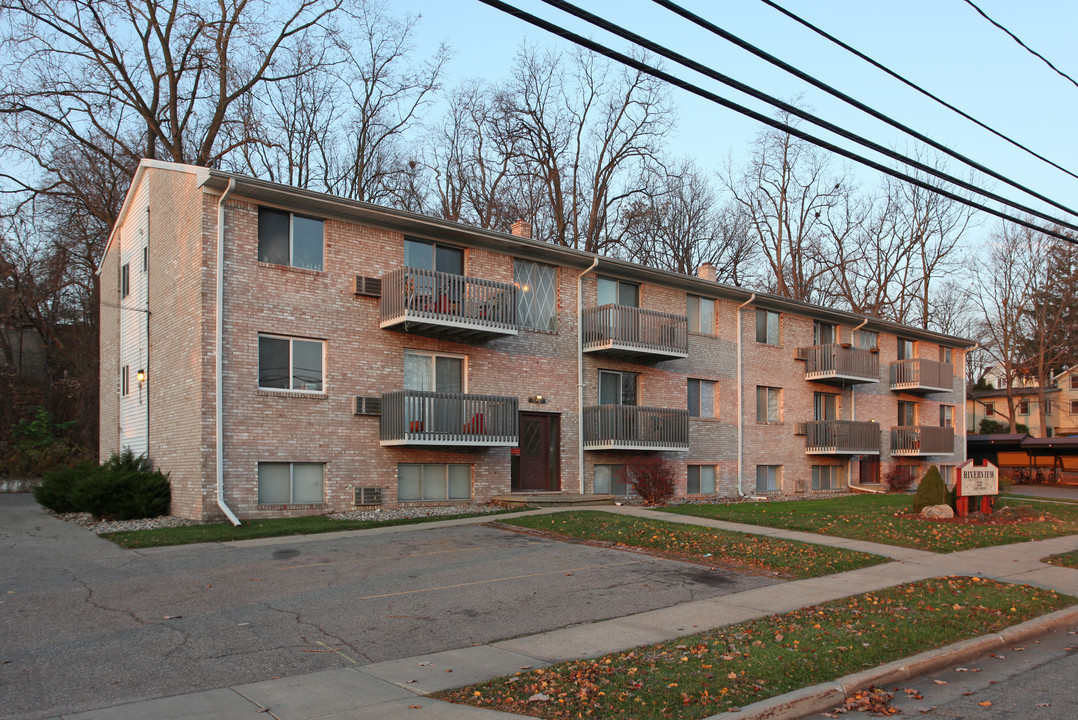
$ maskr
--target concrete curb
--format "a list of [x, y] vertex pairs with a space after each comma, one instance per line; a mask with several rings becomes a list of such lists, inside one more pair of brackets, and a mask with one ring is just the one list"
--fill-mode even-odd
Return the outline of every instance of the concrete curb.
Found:
[[800, 689], [746, 706], [739, 711], [728, 711], [711, 716], [704, 720], [719, 720], [735, 718], [739, 720], [795, 720], [810, 714], [828, 711], [839, 706], [853, 693], [874, 686], [884, 686], [904, 683], [914, 677], [929, 673], [972, 658], [1001, 647], [1008, 646], [1068, 625], [1078, 622], [1078, 604], [1005, 629], [999, 633], [966, 640], [824, 683]]

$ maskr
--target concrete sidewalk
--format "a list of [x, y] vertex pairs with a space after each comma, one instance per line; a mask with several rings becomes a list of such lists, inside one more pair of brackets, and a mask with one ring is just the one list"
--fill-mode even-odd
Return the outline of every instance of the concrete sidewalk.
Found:
[[[454, 705], [431, 699], [426, 694], [562, 661], [597, 656], [713, 628], [931, 577], [954, 574], [972, 575], [1038, 586], [1078, 596], [1078, 570], [1044, 565], [1040, 558], [1078, 549], [1078, 536], [965, 551], [945, 555], [847, 539], [672, 515], [633, 507], [617, 507], [608, 511], [859, 550], [893, 558], [890, 563], [823, 577], [801, 580], [648, 612], [463, 649], [130, 704], [62, 716], [67, 720], [239, 720], [271, 717], [280, 720], [411, 719], [514, 718], [519, 716]], [[833, 683], [774, 698], [716, 718], [792, 717], [841, 704], [844, 693], [940, 662], [952, 662], [1000, 640], [997, 636], [945, 648]], [[1078, 623], [1077, 606], [1006, 632], [1016, 638], [1063, 624]], [[492, 518], [474, 518], [472, 522], [486, 522]]]

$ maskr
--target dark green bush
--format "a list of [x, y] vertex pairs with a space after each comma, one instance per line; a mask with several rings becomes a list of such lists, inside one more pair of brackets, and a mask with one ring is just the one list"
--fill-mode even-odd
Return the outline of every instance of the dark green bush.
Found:
[[83, 465], [81, 473], [61, 471], [53, 474], [56, 479], [51, 483], [43, 482], [41, 487], [49, 486], [42, 495], [40, 489], [34, 495], [42, 505], [57, 512], [88, 512], [98, 519], [124, 520], [153, 517], [168, 513], [170, 501], [170, 485], [167, 475], [152, 468], [152, 464], [143, 456], [136, 456], [128, 449], [121, 454], [113, 456], [101, 466]]
[[928, 470], [919, 484], [913, 502], [913, 511], [919, 513], [924, 507], [947, 504], [947, 488], [937, 468], [934, 464]]
[[63, 467], [46, 474], [41, 483], [34, 491], [34, 497], [42, 506], [58, 513], [79, 512], [71, 500], [71, 493], [74, 487], [85, 478], [90, 476], [98, 471], [98, 466], [91, 462], [84, 462], [74, 467]]

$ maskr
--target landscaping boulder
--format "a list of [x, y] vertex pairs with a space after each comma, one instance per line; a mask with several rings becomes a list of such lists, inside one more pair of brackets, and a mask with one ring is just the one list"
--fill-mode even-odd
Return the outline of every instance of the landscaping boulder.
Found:
[[924, 507], [921, 511], [921, 516], [928, 519], [945, 519], [954, 517], [954, 511], [949, 505], [943, 504], [938, 505], [932, 505]]

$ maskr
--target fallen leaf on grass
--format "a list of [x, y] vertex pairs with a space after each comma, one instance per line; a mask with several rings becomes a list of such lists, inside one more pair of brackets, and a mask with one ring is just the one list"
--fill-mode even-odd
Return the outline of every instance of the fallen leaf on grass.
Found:
[[991, 707], [993, 703], [990, 701], [985, 701], [979, 702], [978, 705], [984, 707]]
[[528, 702], [540, 702], [549, 701], [550, 697], [543, 693], [536, 693], [528, 698]]

